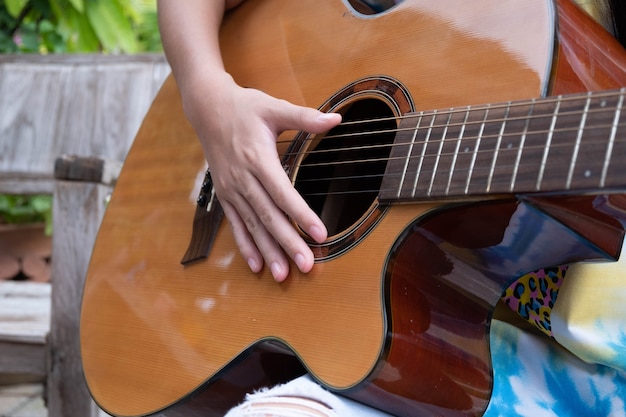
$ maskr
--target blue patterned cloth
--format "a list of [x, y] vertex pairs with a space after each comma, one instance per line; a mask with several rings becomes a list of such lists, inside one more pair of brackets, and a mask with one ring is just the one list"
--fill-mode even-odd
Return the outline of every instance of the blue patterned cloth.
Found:
[[554, 341], [538, 333], [521, 331], [516, 327], [504, 322], [494, 320], [492, 324], [491, 337], [491, 346], [494, 370], [494, 390], [492, 398], [484, 417], [541, 417], [626, 416], [626, 373], [618, 369], [602, 365], [586, 363]]
[[[529, 331], [499, 320], [493, 320], [490, 335], [490, 344], [493, 362], [494, 378], [494, 387], [491, 401], [483, 417], [619, 417], [626, 416], [626, 372], [613, 367], [585, 362], [551, 338], [533, 329]], [[283, 397], [291, 398], [295, 396], [327, 404], [329, 408], [317, 415], [332, 417], [393, 417], [387, 414], [326, 391], [316, 384], [309, 376], [305, 375], [284, 385], [275, 387], [248, 396], [247, 401], [231, 411], [227, 417], [259, 417], [253, 406], [261, 399], [265, 405], [270, 398], [278, 402]], [[292, 410], [292, 414], [286, 413], [284, 404], [269, 414], [277, 416], [307, 415]]]

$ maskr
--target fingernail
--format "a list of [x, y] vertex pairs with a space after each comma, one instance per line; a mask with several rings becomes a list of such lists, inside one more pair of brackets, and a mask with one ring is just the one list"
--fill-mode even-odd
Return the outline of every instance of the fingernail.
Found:
[[333, 118], [333, 115], [328, 113], [322, 113], [317, 117], [318, 121], [325, 122]]
[[249, 258], [247, 261], [248, 264], [250, 269], [254, 272], [258, 272], [259, 268], [258, 264], [254, 258]]
[[298, 253], [295, 257], [294, 260], [299, 269], [302, 271], [305, 269], [305, 265], [306, 259], [302, 254]]
[[325, 235], [321, 228], [317, 226], [311, 226], [309, 229], [309, 234], [313, 239], [319, 243], [320, 243], [325, 239]]
[[274, 278], [277, 280], [281, 278], [282, 269], [278, 262], [274, 262], [270, 265], [270, 269]]

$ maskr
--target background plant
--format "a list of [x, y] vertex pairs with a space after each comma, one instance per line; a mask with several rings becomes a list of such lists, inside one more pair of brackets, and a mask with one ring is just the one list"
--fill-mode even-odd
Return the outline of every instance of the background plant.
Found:
[[87, 53], [91, 52], [116, 53], [126, 53], [155, 52], [162, 51], [157, 22], [155, 0], [0, 0], [0, 53]]
[[0, 194], [0, 223], [15, 224], [46, 223], [46, 234], [50, 234], [52, 226], [52, 200], [50, 195], [36, 195], [28, 196]]
[[[156, 13], [156, 0], [0, 0], [0, 53], [35, 53], [39, 54], [60, 53], [125, 53], [162, 52]], [[52, 218], [52, 197], [48, 195], [35, 195], [29, 196], [0, 194], [0, 224], [5, 223], [18, 224], [42, 222], [46, 224], [46, 233], [51, 234]]]

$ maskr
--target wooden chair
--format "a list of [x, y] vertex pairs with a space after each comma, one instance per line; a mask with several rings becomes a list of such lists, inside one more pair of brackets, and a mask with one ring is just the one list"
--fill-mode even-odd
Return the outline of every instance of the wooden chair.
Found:
[[[89, 395], [82, 373], [78, 336], [80, 307], [83, 284], [92, 248], [105, 208], [105, 201], [111, 191], [118, 172], [146, 112], [170, 69], [162, 55], [117, 56], [92, 55], [52, 55], [46, 56], [0, 55], [0, 194], [53, 194], [52, 272], [50, 284], [31, 284], [40, 299], [39, 308], [50, 306], [49, 320], [31, 312], [21, 317], [35, 317], [36, 323], [22, 323], [33, 331], [24, 336], [0, 331], [0, 375], [25, 375], [31, 380], [44, 382], [49, 417], [96, 416], [99, 411]], [[0, 297], [20, 283], [0, 282]]]

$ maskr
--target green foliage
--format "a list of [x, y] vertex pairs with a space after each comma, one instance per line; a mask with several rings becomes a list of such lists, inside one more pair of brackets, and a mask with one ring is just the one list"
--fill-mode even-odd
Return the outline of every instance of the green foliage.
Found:
[[[156, 11], [156, 0], [0, 0], [0, 53], [123, 53], [158, 52], [162, 51]], [[45, 222], [47, 233], [51, 233], [52, 223], [52, 198], [48, 195], [22, 196], [0, 194], [0, 223], [22, 223]]]
[[46, 233], [50, 235], [52, 228], [52, 197], [49, 195], [33, 195], [29, 196], [0, 194], [0, 223], [15, 224], [42, 223], [46, 223]]
[[121, 53], [158, 52], [162, 50], [157, 21], [156, 0], [0, 0], [0, 53], [86, 53], [90, 52]]

